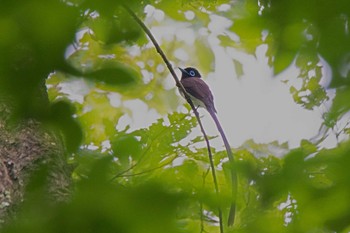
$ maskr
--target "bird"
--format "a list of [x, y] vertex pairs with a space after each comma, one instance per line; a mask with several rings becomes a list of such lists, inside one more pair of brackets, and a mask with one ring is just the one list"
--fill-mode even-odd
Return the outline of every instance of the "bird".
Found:
[[[234, 158], [232, 153], [231, 148], [219, 121], [217, 115], [217, 111], [214, 104], [214, 98], [212, 93], [209, 87], [203, 80], [201, 75], [197, 69], [192, 67], [188, 67], [184, 69], [179, 67], [182, 74], [180, 82], [188, 94], [195, 107], [201, 107], [206, 109], [209, 113], [214, 121], [221, 136], [225, 145], [228, 157], [231, 164], [232, 165], [234, 164]], [[229, 226], [233, 225], [235, 217], [235, 212], [236, 206], [235, 202], [237, 189], [237, 177], [236, 173], [232, 167], [231, 168], [232, 196], [232, 201], [228, 219], [228, 224]], [[179, 87], [180, 94], [185, 98], [185, 94], [184, 94], [182, 89]]]
[[[210, 114], [210, 112], [217, 113], [217, 112], [214, 105], [214, 99], [211, 91], [208, 85], [201, 79], [201, 75], [197, 69], [190, 67], [184, 69], [180, 68], [178, 69], [180, 69], [182, 73], [181, 82], [183, 86], [187, 92], [189, 94], [192, 101], [195, 106], [205, 108]], [[180, 89], [181, 96], [185, 97], [183, 92]]]

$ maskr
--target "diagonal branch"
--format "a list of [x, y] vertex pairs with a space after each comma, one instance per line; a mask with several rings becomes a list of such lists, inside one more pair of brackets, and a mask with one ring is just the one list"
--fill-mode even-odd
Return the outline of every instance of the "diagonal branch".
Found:
[[[215, 167], [209, 141], [207, 134], [205, 132], [204, 128], [200, 119], [199, 114], [190, 97], [177, 76], [169, 61], [151, 32], [143, 22], [127, 5], [123, 4], [124, 9], [127, 11], [140, 26], [151, 40], [157, 51], [159, 53], [166, 65], [173, 77], [176, 83], [176, 86], [182, 90], [187, 101], [190, 105], [193, 111], [194, 112], [202, 133], [206, 142], [208, 153], [211, 168], [215, 189], [217, 196], [219, 191]], [[223, 228], [223, 224], [222, 211], [219, 205], [218, 209], [220, 229], [220, 233], [224, 232]]]

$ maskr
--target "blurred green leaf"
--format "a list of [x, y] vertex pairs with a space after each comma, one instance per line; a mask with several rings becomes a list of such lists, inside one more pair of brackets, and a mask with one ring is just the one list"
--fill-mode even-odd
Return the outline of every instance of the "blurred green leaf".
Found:
[[84, 74], [85, 76], [98, 82], [102, 82], [109, 85], [129, 85], [135, 83], [138, 79], [139, 76], [136, 71], [128, 67], [121, 65], [117, 65], [113, 66], [104, 68]]
[[324, 113], [325, 123], [328, 127], [333, 128], [334, 126], [337, 122], [344, 114], [350, 110], [350, 102], [348, 101], [350, 98], [350, 87], [343, 87], [345, 88], [338, 89], [331, 108], [330, 111], [325, 114]]
[[263, 26], [262, 22], [258, 20], [257, 16], [249, 15], [252, 17], [248, 17], [241, 19], [239, 19], [235, 20], [233, 26], [229, 29], [233, 32], [239, 36], [240, 43], [236, 44], [233, 44], [234, 46], [242, 49], [245, 51], [250, 54], [254, 54], [256, 50], [257, 46], [258, 46], [263, 42], [261, 33], [262, 35]]
[[142, 148], [141, 144], [140, 143], [134, 136], [130, 135], [126, 135], [122, 136], [117, 135], [111, 140], [112, 148], [112, 149], [116, 157], [120, 160], [122, 164], [128, 163], [129, 161], [129, 157], [131, 157], [135, 160], [137, 160], [141, 154]]
[[52, 125], [63, 133], [67, 150], [70, 152], [75, 152], [79, 147], [82, 141], [83, 137], [83, 133], [79, 123], [73, 116], [74, 112], [72, 105], [65, 101], [59, 101], [54, 103], [50, 106], [50, 110], [48, 122], [51, 126]]
[[235, 59], [233, 59], [233, 64], [234, 62], [235, 71], [238, 79], [239, 78], [244, 74], [243, 66], [242, 63]]
[[[129, 188], [119, 186], [115, 186], [106, 180], [106, 173], [111, 162], [111, 158], [106, 158], [95, 161], [91, 171], [88, 175], [89, 179], [85, 179], [78, 182], [77, 187], [71, 200], [66, 203], [48, 203], [44, 192], [37, 192], [33, 196], [33, 188], [29, 189], [25, 201], [25, 205], [19, 212], [16, 218], [11, 221], [11, 223], [2, 228], [2, 232], [8, 233], [23, 232], [82, 232], [144, 232], [148, 233], [155, 232], [180, 232], [179, 228], [174, 224], [175, 214], [176, 209], [183, 200], [185, 196], [181, 194], [170, 193], [163, 189], [161, 185], [154, 183], [145, 183], [141, 186]], [[34, 184], [39, 188], [45, 185], [45, 179], [41, 179]]]
[[[326, 20], [322, 20], [322, 25], [319, 29], [321, 34], [320, 37], [320, 45], [319, 52], [326, 60], [330, 65], [332, 69], [333, 75], [332, 79], [331, 86], [336, 87], [346, 84], [349, 85], [350, 72], [345, 72], [348, 61], [347, 62], [348, 53], [350, 52], [349, 35], [347, 27], [348, 19], [350, 12], [344, 13], [335, 14], [334, 10], [330, 12], [330, 16]], [[345, 0], [337, 2], [336, 7], [343, 5], [345, 8]], [[344, 9], [339, 11], [347, 11]]]
[[46, 90], [44, 86], [44, 81], [48, 74], [54, 70], [65, 66], [64, 51], [67, 45], [73, 40], [78, 12], [76, 9], [68, 6], [59, 1], [54, 1], [50, 2], [41, 0], [34, 0], [29, 2], [25, 1], [20, 1], [15, 4], [9, 2], [2, 4], [2, 13], [0, 16], [0, 22], [2, 33], [0, 41], [0, 48], [3, 58], [0, 62], [0, 85], [1, 93], [8, 95], [13, 102], [12, 104], [19, 117], [41, 117], [46, 114], [48, 104], [46, 97]]
[[213, 66], [214, 56], [214, 55], [211, 49], [201, 41], [197, 41], [195, 44], [196, 48], [199, 65], [202, 69], [203, 73], [206, 73], [211, 71]]
[[127, 13], [124, 9], [119, 9], [117, 13], [117, 18], [113, 17], [105, 17], [101, 16], [96, 18], [91, 19], [87, 24], [90, 27], [94, 34], [94, 36], [98, 41], [102, 41], [104, 44], [109, 45], [115, 43], [119, 43], [125, 41], [129, 43], [138, 39], [141, 35], [141, 30], [140, 26], [136, 24], [136, 23]]
[[277, 74], [278, 74], [283, 71], [289, 66], [290, 66], [296, 55], [296, 51], [286, 50], [279, 49], [277, 53], [273, 59], [273, 63], [274, 73]]

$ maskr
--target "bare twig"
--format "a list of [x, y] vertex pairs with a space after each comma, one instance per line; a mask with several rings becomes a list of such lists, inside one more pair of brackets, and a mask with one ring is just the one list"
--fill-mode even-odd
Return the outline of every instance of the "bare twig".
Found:
[[[199, 116], [199, 114], [192, 101], [189, 95], [185, 89], [180, 81], [166, 56], [160, 47], [158, 43], [155, 38], [151, 32], [147, 27], [129, 7], [124, 4], [123, 5], [124, 9], [128, 12], [141, 27], [150, 39], [155, 47], [157, 52], [159, 53], [166, 65], [173, 77], [176, 83], [176, 86], [182, 90], [187, 101], [190, 105], [193, 111], [194, 112], [202, 133], [206, 142], [208, 153], [211, 168], [215, 189], [217, 195], [219, 194], [219, 190], [217, 181], [216, 172], [211, 151], [209, 140], [203, 126]], [[220, 206], [219, 205], [218, 210], [220, 229], [220, 233], [224, 233], [223, 226], [222, 211]]]

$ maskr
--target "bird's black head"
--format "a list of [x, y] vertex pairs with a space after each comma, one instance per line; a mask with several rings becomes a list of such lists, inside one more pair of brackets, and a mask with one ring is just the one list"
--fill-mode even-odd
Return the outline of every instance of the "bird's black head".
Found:
[[180, 68], [179, 67], [180, 71], [181, 69], [182, 75], [181, 79], [193, 77], [201, 78], [201, 75], [198, 70], [192, 67], [188, 67], [184, 69]]

